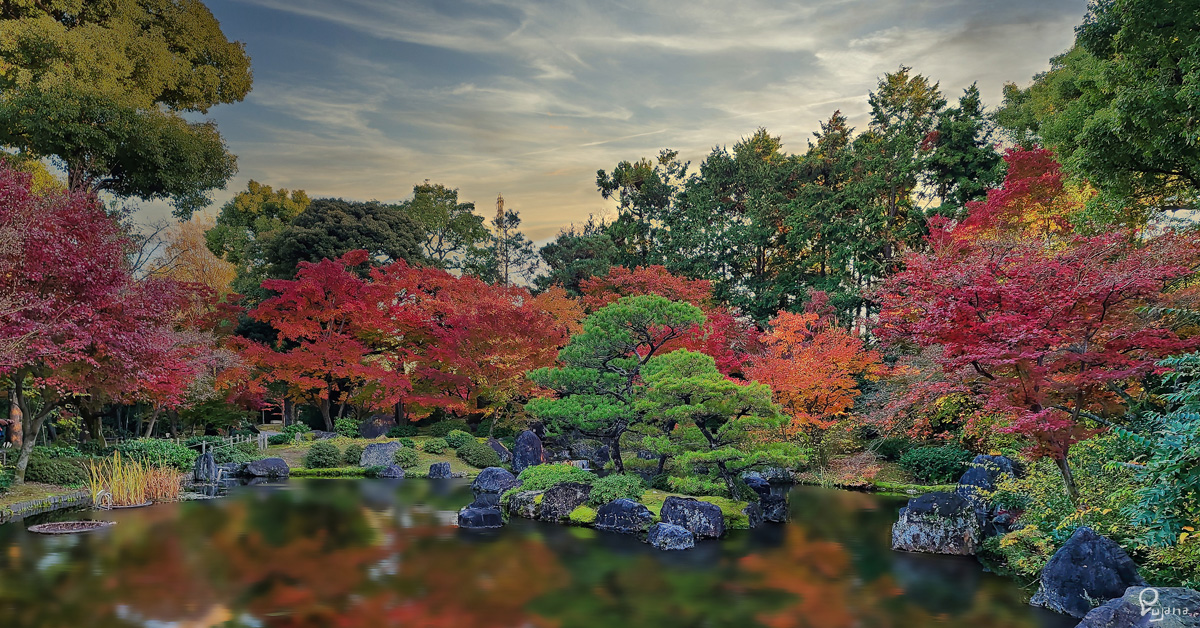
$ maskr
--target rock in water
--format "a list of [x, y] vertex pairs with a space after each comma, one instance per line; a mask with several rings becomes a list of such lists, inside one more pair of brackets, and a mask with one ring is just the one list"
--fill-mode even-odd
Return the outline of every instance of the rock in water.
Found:
[[468, 506], [474, 508], [487, 508], [500, 509], [500, 495], [496, 493], [480, 492], [474, 492], [475, 500]]
[[404, 478], [405, 474], [404, 469], [394, 463], [385, 467], [379, 471], [376, 477], [388, 479], [395, 479]]
[[646, 506], [628, 498], [618, 498], [598, 508], [594, 527], [601, 530], [629, 534], [639, 534], [650, 525], [653, 519], [653, 515]]
[[772, 495], [768, 494], [760, 498], [759, 504], [762, 509], [763, 519], [766, 521], [776, 523], [784, 523], [788, 520], [789, 514], [789, 507], [788, 500], [786, 495]]
[[693, 548], [695, 544], [695, 536], [687, 529], [678, 525], [660, 522], [653, 525], [648, 531], [647, 542], [654, 547], [661, 550], [681, 550]]
[[364, 449], [360, 457], [359, 466], [364, 468], [378, 466], [386, 467], [395, 463], [395, 455], [397, 451], [401, 449], [403, 445], [395, 440], [389, 442], [368, 444]]
[[744, 475], [743, 480], [760, 498], [769, 495], [771, 491], [770, 483], [760, 474], [755, 472]]
[[[1111, 600], [1087, 613], [1076, 628], [1200, 628], [1200, 591], [1178, 587], [1167, 588], [1129, 587], [1122, 597]], [[1187, 608], [1187, 615], [1182, 610]]]
[[661, 521], [667, 523], [674, 524], [685, 528], [697, 538], [717, 538], [725, 534], [725, 523], [723, 514], [717, 505], [691, 498], [684, 498], [672, 496], [666, 499], [661, 511]]
[[758, 527], [763, 521], [763, 512], [759, 502], [749, 502], [742, 510], [742, 514], [747, 515], [748, 528], [752, 529]]
[[451, 467], [449, 462], [440, 462], [429, 465], [428, 478], [431, 479], [447, 479], [452, 477]]
[[219, 474], [223, 472], [222, 477], [225, 479], [247, 476], [246, 469], [249, 463], [223, 463], [215, 466]]
[[510, 515], [531, 519], [537, 519], [540, 512], [541, 504], [542, 491], [524, 491], [510, 495], [508, 501], [508, 511]]
[[512, 454], [514, 471], [518, 474], [526, 468], [542, 464], [544, 454], [541, 440], [532, 431], [526, 430], [521, 433], [516, 440]]
[[503, 463], [508, 463], [512, 461], [512, 454], [506, 446], [495, 438], [489, 437], [487, 441], [488, 446], [495, 451]]
[[489, 467], [482, 470], [472, 484], [472, 490], [476, 492], [499, 493], [503, 493], [509, 489], [519, 485], [520, 483], [512, 473], [500, 467]]
[[934, 492], [909, 500], [907, 506], [901, 509], [898, 522], [892, 527], [892, 550], [961, 555], [974, 555], [981, 541], [981, 530], [972, 502], [956, 493]]
[[260, 477], [271, 478], [288, 477], [290, 474], [290, 469], [285, 461], [281, 458], [266, 458], [253, 461], [247, 464], [244, 473], [253, 477]]
[[461, 528], [476, 529], [499, 528], [504, 525], [503, 518], [500, 510], [492, 508], [476, 508], [468, 506], [460, 510], [458, 514], [458, 526]]
[[590, 495], [591, 489], [590, 485], [579, 483], [562, 483], [547, 489], [543, 494], [539, 518], [548, 521], [556, 521], [566, 519], [575, 508], [586, 503]]
[[194, 482], [209, 484], [217, 481], [217, 468], [213, 454], [209, 451], [197, 457], [194, 468]]
[[1029, 603], [1079, 618], [1084, 617], [1095, 604], [1122, 597], [1129, 587], [1147, 585], [1138, 573], [1136, 565], [1118, 544], [1087, 527], [1079, 527], [1071, 537], [1051, 558], [1042, 571], [1039, 589]]

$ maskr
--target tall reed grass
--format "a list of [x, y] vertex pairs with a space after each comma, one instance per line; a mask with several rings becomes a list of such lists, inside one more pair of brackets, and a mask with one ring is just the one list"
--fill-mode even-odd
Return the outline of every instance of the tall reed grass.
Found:
[[178, 499], [184, 474], [168, 467], [154, 466], [123, 457], [120, 452], [115, 452], [112, 458], [88, 463], [88, 486], [96, 507], [115, 507], [140, 505], [152, 501], [173, 501]]

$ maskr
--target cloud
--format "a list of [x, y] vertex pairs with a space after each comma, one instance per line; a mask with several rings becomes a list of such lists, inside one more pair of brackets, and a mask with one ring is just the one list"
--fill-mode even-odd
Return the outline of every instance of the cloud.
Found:
[[397, 200], [426, 178], [456, 187], [486, 215], [497, 192], [522, 213], [529, 235], [538, 241], [552, 236], [561, 226], [610, 209], [595, 191], [595, 172], [672, 147], [696, 163], [715, 145], [731, 145], [761, 125], [784, 137], [785, 148], [796, 152], [835, 108], [861, 127], [867, 108], [866, 97], [881, 74], [904, 64], [940, 82], [949, 99], [977, 80], [987, 102], [996, 104], [1004, 81], [1026, 82], [1048, 66], [1049, 57], [1069, 48], [1087, 0], [984, 2], [977, 0], [817, 0], [801, 4], [788, 0], [750, 0], [738, 2], [654, 0], [595, 2], [583, 0], [209, 0], [227, 35], [245, 42], [254, 62], [255, 88], [245, 103], [215, 108], [213, 114], [240, 163], [240, 175], [216, 200], [225, 200], [249, 178], [323, 195]]

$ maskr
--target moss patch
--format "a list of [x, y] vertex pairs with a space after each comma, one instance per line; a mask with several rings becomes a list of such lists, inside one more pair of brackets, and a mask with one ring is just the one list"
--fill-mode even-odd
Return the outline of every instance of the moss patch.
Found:
[[591, 508], [585, 505], [581, 505], [572, 511], [569, 515], [570, 522], [576, 525], [590, 525], [594, 523], [597, 517], [597, 512]]
[[646, 491], [639, 500], [644, 505], [652, 512], [655, 521], [659, 521], [661, 517], [661, 510], [667, 498], [672, 496], [683, 497], [693, 497], [698, 500], [714, 504], [720, 508], [725, 518], [725, 524], [728, 529], [749, 529], [749, 523], [748, 516], [741, 511], [747, 506], [749, 502], [733, 500], [728, 498], [713, 496], [690, 496], [651, 489]]
[[63, 495], [74, 494], [82, 489], [34, 482], [27, 482], [20, 485], [14, 485], [8, 490], [0, 494], [0, 507], [8, 506], [19, 503], [43, 499]]

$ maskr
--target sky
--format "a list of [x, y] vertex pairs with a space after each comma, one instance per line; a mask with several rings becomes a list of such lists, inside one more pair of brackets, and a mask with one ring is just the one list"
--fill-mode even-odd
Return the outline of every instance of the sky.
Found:
[[[240, 167], [226, 189], [215, 192], [211, 215], [249, 179], [323, 196], [398, 202], [425, 179], [452, 187], [490, 218], [497, 194], [522, 215], [524, 232], [538, 243], [552, 238], [561, 227], [593, 215], [611, 216], [615, 207], [595, 190], [596, 171], [672, 148], [696, 167], [714, 146], [731, 146], [761, 126], [782, 137], [786, 152], [802, 152], [818, 123], [840, 108], [854, 126], [865, 127], [868, 93], [884, 73], [904, 64], [938, 82], [952, 102], [971, 82], [977, 82], [988, 105], [997, 105], [1005, 81], [1024, 85], [1069, 46], [1086, 10], [1086, 0], [849, 0], [772, 1], [642, 0], [637, 2], [565, 0], [207, 0], [228, 38], [243, 42], [252, 60], [255, 86], [245, 101], [210, 110]], [[143, 216], [166, 215], [165, 204], [144, 205]]]

